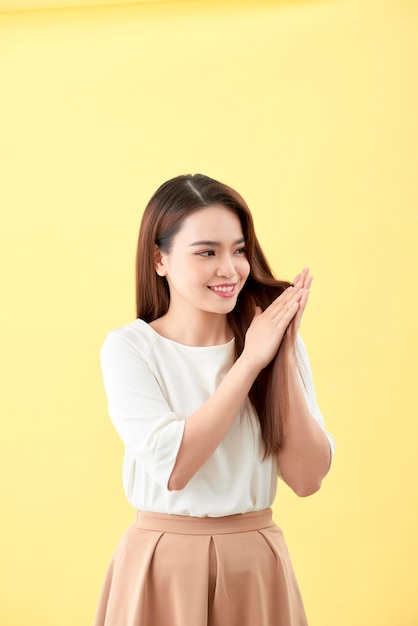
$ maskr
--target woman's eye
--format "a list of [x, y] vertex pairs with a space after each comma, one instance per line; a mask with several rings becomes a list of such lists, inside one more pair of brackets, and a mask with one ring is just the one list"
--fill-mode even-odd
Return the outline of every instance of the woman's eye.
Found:
[[208, 250], [204, 251], [201, 251], [197, 253], [200, 256], [206, 257], [213, 256], [215, 254], [213, 250]]
[[247, 248], [243, 247], [236, 250], [236, 254], [245, 255], [247, 250], [245, 249]]

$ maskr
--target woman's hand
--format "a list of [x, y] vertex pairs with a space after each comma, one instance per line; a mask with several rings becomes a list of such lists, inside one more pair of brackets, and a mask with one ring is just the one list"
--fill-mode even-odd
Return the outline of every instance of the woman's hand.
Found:
[[304, 268], [301, 273], [296, 276], [294, 280], [294, 285], [301, 283], [302, 285], [302, 296], [300, 300], [298, 309], [292, 323], [292, 329], [295, 336], [300, 328], [302, 317], [306, 307], [309, 298], [310, 292], [310, 288], [313, 278], [313, 276], [309, 274], [309, 268]]
[[244, 350], [242, 356], [249, 359], [252, 365], [260, 370], [267, 366], [277, 353], [284, 336], [289, 325], [296, 317], [304, 297], [306, 298], [304, 287], [306, 281], [305, 270], [303, 270], [294, 285], [289, 287], [264, 310], [257, 306], [255, 315], [246, 333]]

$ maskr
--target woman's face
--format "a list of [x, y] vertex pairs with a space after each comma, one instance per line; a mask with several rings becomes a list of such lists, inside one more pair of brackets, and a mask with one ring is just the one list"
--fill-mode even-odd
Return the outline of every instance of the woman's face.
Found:
[[238, 296], [250, 272], [250, 266], [246, 256], [244, 239], [240, 220], [235, 213], [221, 205], [213, 205], [196, 211], [185, 219], [180, 230], [173, 239], [169, 254], [160, 254], [155, 266], [159, 275], [166, 277], [170, 291], [170, 308], [175, 308], [177, 312], [189, 315], [194, 311], [204, 311], [209, 313], [226, 314], [234, 309]]

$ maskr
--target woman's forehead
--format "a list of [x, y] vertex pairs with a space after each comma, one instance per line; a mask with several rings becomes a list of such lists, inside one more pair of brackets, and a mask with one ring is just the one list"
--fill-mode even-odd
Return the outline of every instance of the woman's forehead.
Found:
[[214, 238], [219, 241], [234, 240], [242, 238], [243, 234], [241, 223], [237, 214], [232, 210], [222, 205], [216, 204], [196, 210], [184, 220], [181, 228], [178, 234], [182, 239], [195, 236], [199, 238], [210, 239]]

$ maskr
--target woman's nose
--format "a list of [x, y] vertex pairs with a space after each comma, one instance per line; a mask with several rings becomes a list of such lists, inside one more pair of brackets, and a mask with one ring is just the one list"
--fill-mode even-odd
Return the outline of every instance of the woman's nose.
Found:
[[216, 274], [223, 277], [228, 278], [235, 276], [236, 272], [235, 266], [231, 257], [227, 256], [221, 258], [221, 262], [219, 264]]

